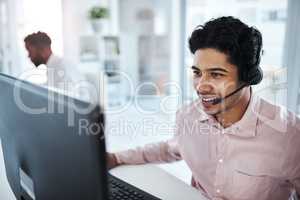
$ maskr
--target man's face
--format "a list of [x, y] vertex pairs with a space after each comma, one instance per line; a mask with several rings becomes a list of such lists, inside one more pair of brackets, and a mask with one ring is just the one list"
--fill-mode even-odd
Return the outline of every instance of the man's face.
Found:
[[26, 42], [25, 46], [28, 52], [28, 56], [34, 65], [37, 67], [42, 64], [45, 64], [46, 63], [45, 60], [42, 55], [42, 49], [36, 47], [27, 43]]
[[239, 82], [238, 75], [238, 71], [236, 66], [228, 62], [228, 58], [226, 54], [220, 52], [212, 48], [207, 48], [205, 49], [200, 49], [195, 52], [193, 71], [193, 79], [194, 87], [201, 101], [203, 109], [207, 114], [214, 115], [218, 114], [227, 110], [231, 108], [236, 105], [240, 98], [243, 90], [227, 98], [220, 103], [214, 105], [211, 100], [214, 98], [222, 98], [234, 91], [242, 85]]

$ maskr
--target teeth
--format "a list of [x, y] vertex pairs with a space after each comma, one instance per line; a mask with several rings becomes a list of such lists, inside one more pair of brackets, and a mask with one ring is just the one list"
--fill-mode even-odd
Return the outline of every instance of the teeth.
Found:
[[203, 101], [208, 102], [215, 100], [217, 98], [203, 98], [202, 97]]

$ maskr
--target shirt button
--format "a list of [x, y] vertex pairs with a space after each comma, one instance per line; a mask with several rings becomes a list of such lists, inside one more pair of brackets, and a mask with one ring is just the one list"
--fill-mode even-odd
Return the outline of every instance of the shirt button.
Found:
[[219, 163], [223, 163], [223, 159], [219, 159]]
[[220, 190], [218, 189], [215, 191], [218, 193], [220, 193]]

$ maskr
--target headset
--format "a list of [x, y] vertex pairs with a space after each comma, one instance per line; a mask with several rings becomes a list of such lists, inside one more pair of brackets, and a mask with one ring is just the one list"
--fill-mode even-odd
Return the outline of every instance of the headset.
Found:
[[247, 86], [254, 85], [260, 83], [263, 77], [263, 73], [260, 67], [259, 66], [254, 69], [249, 70], [249, 72], [245, 73], [241, 73], [245, 75], [241, 77], [241, 80], [245, 83], [240, 86], [240, 87], [229, 94], [222, 98], [217, 98], [213, 100], [212, 104], [214, 105], [218, 104], [222, 102], [229, 97], [233, 95], [242, 89]]

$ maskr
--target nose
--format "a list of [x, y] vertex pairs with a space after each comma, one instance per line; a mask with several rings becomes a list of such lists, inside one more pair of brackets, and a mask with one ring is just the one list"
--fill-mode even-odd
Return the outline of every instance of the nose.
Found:
[[197, 92], [197, 93], [204, 94], [208, 94], [212, 91], [212, 87], [213, 88], [211, 83], [205, 76], [201, 76], [200, 78], [194, 80], [194, 86]]

